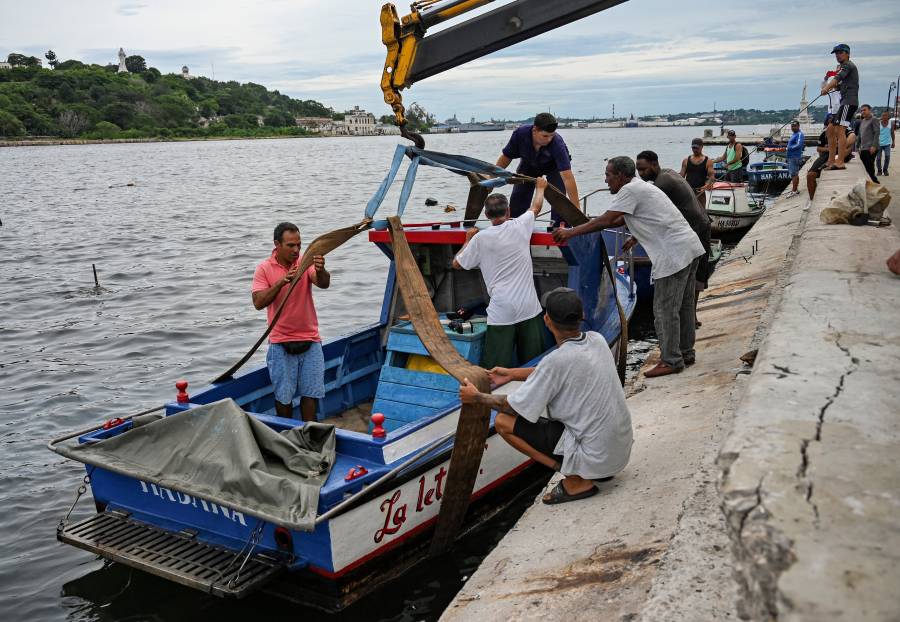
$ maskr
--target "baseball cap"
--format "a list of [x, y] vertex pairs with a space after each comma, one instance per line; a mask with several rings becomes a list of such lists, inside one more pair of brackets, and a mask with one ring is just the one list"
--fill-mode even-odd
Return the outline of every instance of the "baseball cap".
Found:
[[735, 130], [731, 129], [730, 128], [727, 132], [727, 135], [731, 136], [732, 135], [736, 135], [736, 134]]
[[541, 304], [547, 314], [559, 328], [569, 329], [578, 328], [583, 317], [583, 308], [582, 301], [574, 290], [564, 287], [558, 287], [542, 295]]
[[793, 119], [790, 124], [791, 126], [796, 125], [800, 125], [800, 124], [799, 120], [795, 119]]
[[850, 48], [847, 44], [841, 43], [842, 44], [835, 45], [831, 52], [833, 54], [837, 52], [845, 52], [849, 53], [850, 52]]

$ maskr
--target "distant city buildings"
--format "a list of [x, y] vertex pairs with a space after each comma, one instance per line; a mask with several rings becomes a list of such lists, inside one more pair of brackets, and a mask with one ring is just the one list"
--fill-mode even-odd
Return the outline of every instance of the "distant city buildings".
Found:
[[354, 109], [345, 113], [344, 124], [348, 135], [359, 136], [369, 136], [376, 135], [375, 127], [376, 123], [374, 114], [361, 109], [355, 105]]
[[378, 123], [373, 113], [368, 112], [355, 105], [352, 110], [345, 111], [343, 120], [336, 120], [329, 117], [295, 117], [296, 125], [309, 132], [325, 136], [366, 136], [389, 135], [400, 135], [400, 129], [394, 125]]
[[12, 65], [9, 63], [4, 61], [0, 61], [0, 69], [11, 69]]

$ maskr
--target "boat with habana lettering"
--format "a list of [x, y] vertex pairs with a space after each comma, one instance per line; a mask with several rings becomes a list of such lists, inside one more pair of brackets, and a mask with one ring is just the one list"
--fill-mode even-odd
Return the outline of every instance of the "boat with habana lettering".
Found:
[[[367, 236], [383, 252], [388, 276], [378, 321], [324, 342], [326, 396], [319, 401], [318, 421], [333, 425], [334, 459], [302, 521], [291, 514], [292, 508], [255, 496], [272, 483], [273, 456], [286, 441], [316, 430], [296, 420], [275, 416], [273, 390], [266, 365], [188, 395], [186, 383], [179, 383], [179, 399], [165, 405], [165, 414], [152, 421], [113, 420], [50, 441], [51, 450], [84, 463], [97, 513], [76, 521], [61, 520], [57, 539], [111, 560], [218, 596], [239, 598], [257, 589], [322, 609], [339, 610], [422, 561], [440, 509], [459, 415], [458, 383], [433, 361], [409, 321], [398, 283], [390, 232], [377, 224]], [[604, 270], [605, 245], [599, 232], [556, 244], [545, 227], [535, 229], [531, 239], [534, 281], [538, 294], [563, 285], [578, 291], [585, 305], [584, 329], [600, 332], [614, 348], [620, 336], [619, 303], [630, 318], [636, 299], [628, 271]], [[453, 347], [471, 363], [480, 361], [487, 321], [476, 314], [464, 321], [447, 318], [470, 301], [486, 296], [480, 272], [452, 270], [452, 261], [467, 236], [462, 222], [404, 226], [404, 233]], [[509, 446], [493, 429], [493, 414], [465, 525], [471, 529], [493, 515], [546, 471]], [[166, 469], [150, 472], [135, 465], [145, 453], [169, 467], [184, 460], [207, 461], [206, 449], [212, 444], [229, 446], [218, 485], [189, 485]], [[169, 422], [197, 432], [173, 438], [158, 431]], [[291, 473], [280, 463], [275, 487], [293, 485]], [[125, 451], [115, 460], [97, 460], [98, 452], [112, 453], [117, 446]], [[234, 438], [242, 426], [251, 430], [250, 438]], [[143, 447], [128, 446], [129, 435], [143, 440]], [[261, 449], [250, 441], [266, 437], [270, 444]], [[249, 476], [237, 467], [252, 462]], [[511, 392], [517, 382], [493, 390]], [[520, 363], [533, 366], [549, 349], [536, 359]]]

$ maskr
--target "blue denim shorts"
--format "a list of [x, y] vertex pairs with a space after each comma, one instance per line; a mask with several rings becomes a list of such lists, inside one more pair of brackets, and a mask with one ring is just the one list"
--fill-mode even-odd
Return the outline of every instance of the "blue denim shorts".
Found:
[[313, 342], [304, 354], [294, 355], [288, 354], [282, 345], [270, 342], [267, 354], [267, 365], [270, 377], [274, 386], [274, 395], [276, 400], [283, 404], [290, 404], [295, 397], [309, 397], [319, 399], [325, 397], [324, 374], [324, 358], [321, 343]]
[[797, 176], [801, 167], [801, 158], [787, 158], [787, 166], [791, 177]]

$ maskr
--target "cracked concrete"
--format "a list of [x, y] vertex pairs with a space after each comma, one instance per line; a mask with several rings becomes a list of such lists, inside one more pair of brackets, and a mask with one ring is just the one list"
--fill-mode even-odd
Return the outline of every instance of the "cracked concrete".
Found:
[[[627, 399], [636, 428], [631, 465], [588, 501], [547, 507], [537, 501], [487, 558], [444, 613], [442, 620], [677, 620], [900, 620], [900, 461], [900, 279], [887, 273], [883, 261], [900, 243], [897, 229], [821, 225], [817, 216], [833, 194], [847, 190], [863, 172], [852, 162], [847, 173], [825, 174], [816, 203], [804, 210], [805, 197], [778, 200], [716, 271], [701, 302], [696, 364], [680, 375], [647, 380], [639, 376]], [[752, 370], [740, 357], [759, 349]]]
[[[738, 590], [725, 515], [721, 512], [716, 458], [731, 426], [736, 405], [748, 386], [748, 368], [739, 358], [760, 345], [773, 318], [773, 306], [787, 277], [785, 266], [796, 242], [794, 234], [805, 220], [802, 198], [779, 201], [717, 269], [699, 306], [703, 326], [697, 336], [697, 363], [681, 374], [648, 380], [639, 376], [627, 399], [635, 427], [635, 443], [629, 468], [610, 482], [601, 485], [601, 494], [585, 501], [556, 507], [535, 503], [480, 566], [442, 616], [442, 620], [500, 619], [509, 620], [735, 620]], [[612, 563], [609, 558], [613, 545], [627, 551], [653, 551], [638, 562], [627, 556]], [[746, 507], [760, 507], [754, 496]]]
[[862, 173], [858, 164], [844, 173], [826, 173], [800, 235], [782, 296], [762, 343], [746, 393], [736, 413], [734, 430], [720, 452], [721, 492], [740, 591], [739, 615], [752, 620], [900, 619], [900, 469], [896, 460], [900, 447], [900, 280], [886, 271], [884, 261], [900, 244], [897, 229], [822, 225], [817, 216], [835, 194], [845, 191]]

